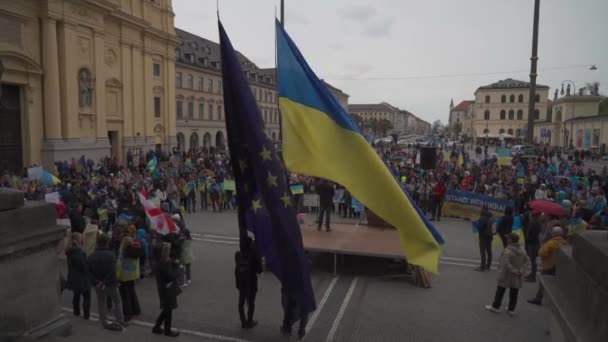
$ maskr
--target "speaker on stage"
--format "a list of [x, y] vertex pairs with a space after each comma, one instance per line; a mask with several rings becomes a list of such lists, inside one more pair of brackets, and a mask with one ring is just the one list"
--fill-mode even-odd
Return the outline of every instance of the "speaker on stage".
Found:
[[436, 158], [437, 154], [436, 151], [436, 147], [421, 147], [420, 150], [420, 165], [423, 170], [434, 170], [436, 166]]

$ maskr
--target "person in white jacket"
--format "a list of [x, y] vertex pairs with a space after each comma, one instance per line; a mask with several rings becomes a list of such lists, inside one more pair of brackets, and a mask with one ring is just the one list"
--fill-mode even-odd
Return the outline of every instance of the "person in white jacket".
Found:
[[546, 186], [545, 184], [541, 184], [535, 193], [535, 199], [538, 200], [542, 199], [544, 200], [548, 199], [547, 195]]

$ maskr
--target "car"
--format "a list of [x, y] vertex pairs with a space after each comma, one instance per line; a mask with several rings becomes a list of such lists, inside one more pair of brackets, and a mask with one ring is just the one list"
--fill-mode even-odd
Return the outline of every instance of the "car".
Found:
[[537, 155], [538, 151], [536, 147], [532, 145], [516, 145], [511, 148], [511, 154], [513, 157], [523, 155]]

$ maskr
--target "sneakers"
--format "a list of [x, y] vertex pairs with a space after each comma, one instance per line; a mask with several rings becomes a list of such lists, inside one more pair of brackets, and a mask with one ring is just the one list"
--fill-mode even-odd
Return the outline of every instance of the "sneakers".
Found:
[[500, 313], [500, 309], [495, 308], [491, 305], [486, 305], [485, 308], [487, 310], [494, 313]]
[[515, 310], [507, 310], [507, 314], [510, 316], [515, 316], [516, 314]]

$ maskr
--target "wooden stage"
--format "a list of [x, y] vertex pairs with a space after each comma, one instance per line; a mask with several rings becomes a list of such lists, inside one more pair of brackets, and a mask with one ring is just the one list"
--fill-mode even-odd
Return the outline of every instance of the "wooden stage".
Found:
[[331, 225], [331, 232], [326, 232], [324, 226], [319, 232], [316, 225], [310, 225], [302, 224], [301, 228], [303, 239], [304, 249], [308, 251], [315, 252], [329, 253], [334, 255], [334, 275], [337, 270], [337, 255], [354, 255], [385, 258], [396, 259], [404, 259], [403, 252], [399, 238], [395, 229], [391, 228], [373, 227], [365, 225], [345, 224], [336, 223]]

